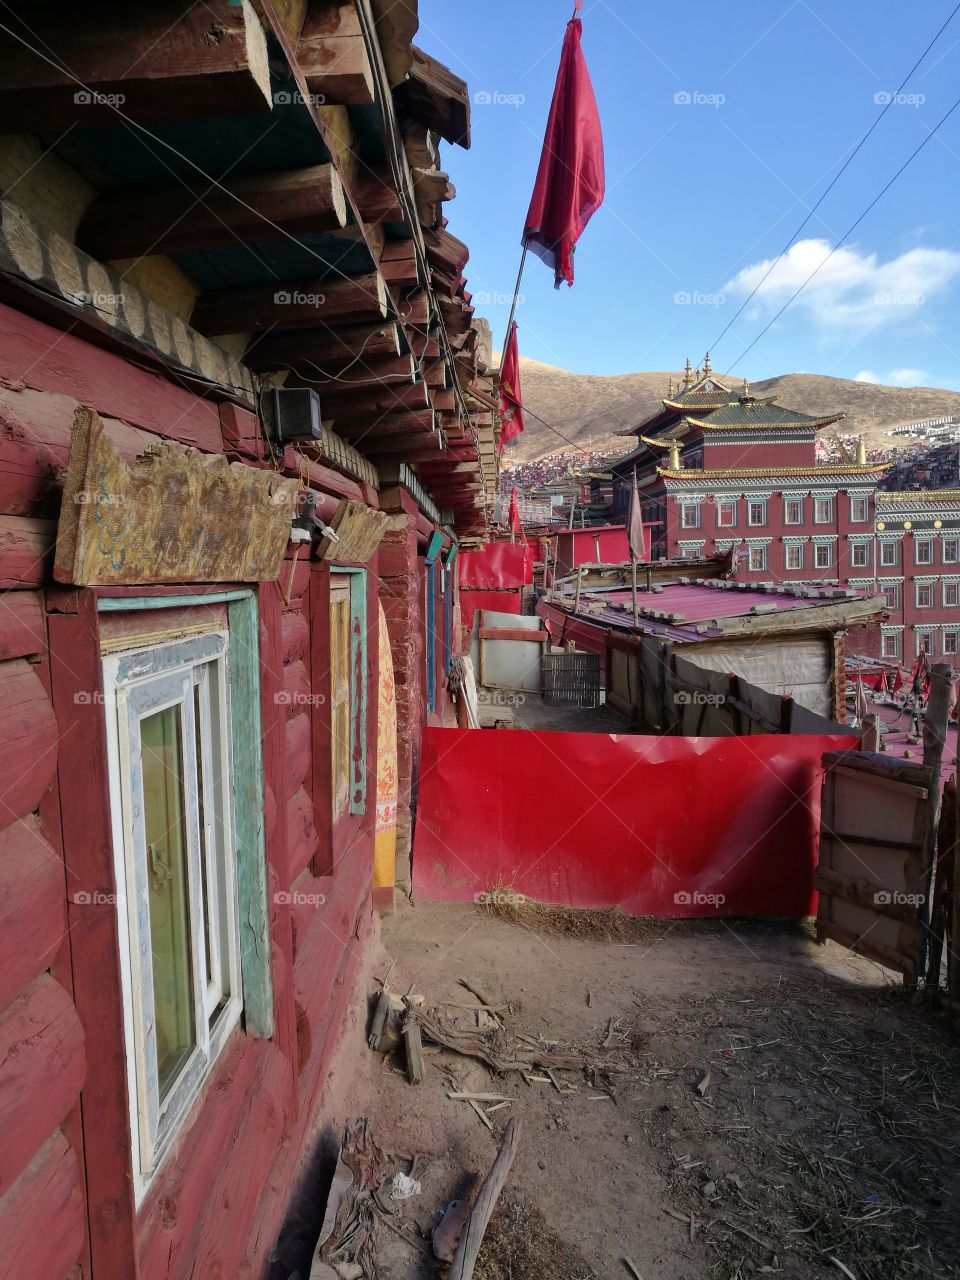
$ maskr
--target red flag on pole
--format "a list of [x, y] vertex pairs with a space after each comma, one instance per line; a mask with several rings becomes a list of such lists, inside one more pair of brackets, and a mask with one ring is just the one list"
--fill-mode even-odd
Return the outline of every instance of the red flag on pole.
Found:
[[521, 535], [522, 531], [518, 503], [518, 496], [516, 486], [511, 491], [509, 510], [509, 526], [512, 534]]
[[500, 440], [500, 447], [524, 430], [523, 410], [519, 374], [519, 358], [517, 338], [517, 325], [512, 323], [501, 362], [499, 395], [502, 424]]
[[[574, 279], [573, 260], [574, 246], [603, 200], [605, 188], [602, 132], [597, 104], [581, 46], [582, 23], [576, 16], [568, 23], [535, 186], [524, 229], [524, 243], [554, 270], [557, 289], [564, 279], [571, 287]], [[576, 9], [579, 13], [581, 0], [577, 0]]]

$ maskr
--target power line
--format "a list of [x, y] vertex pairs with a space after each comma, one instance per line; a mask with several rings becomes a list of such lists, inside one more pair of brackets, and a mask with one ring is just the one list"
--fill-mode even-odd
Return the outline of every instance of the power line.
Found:
[[730, 373], [757, 343], [786, 310], [835, 253], [840, 249], [849, 237], [900, 176], [960, 105], [959, 97], [911, 154], [907, 158], [896, 172], [851, 225], [837, 243], [749, 344], [725, 372]]
[[844, 163], [761, 278], [709, 348], [712, 352], [743, 312], [811, 219], [861, 149], [879, 125], [887, 112], [896, 101], [905, 86], [941, 36], [960, 8], [958, 3], [903, 79], [897, 89], [889, 98], [883, 109], [860, 139]]

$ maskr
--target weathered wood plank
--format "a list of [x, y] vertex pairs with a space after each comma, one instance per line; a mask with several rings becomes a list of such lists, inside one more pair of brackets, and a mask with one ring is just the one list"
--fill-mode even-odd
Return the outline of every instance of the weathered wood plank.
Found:
[[357, 12], [353, 3], [329, 3], [321, 0], [311, 5], [301, 31], [295, 55], [311, 93], [318, 95], [324, 103], [348, 105], [368, 104], [374, 102], [374, 78]]
[[471, 144], [470, 131], [470, 98], [467, 84], [436, 59], [413, 45], [413, 59], [408, 77], [396, 91], [398, 104], [403, 112], [438, 134], [449, 142], [469, 148]]
[[288, 870], [287, 877], [288, 883], [292, 883], [311, 862], [317, 853], [318, 847], [318, 836], [314, 821], [313, 801], [305, 788], [301, 786], [287, 803]]
[[46, 646], [44, 613], [39, 593], [30, 591], [9, 591], [3, 597], [3, 608], [0, 612], [0, 662], [22, 656], [42, 653]]
[[66, 931], [65, 880], [63, 864], [41, 832], [38, 822], [31, 814], [0, 832], [0, 1010], [4, 1009], [24, 988], [52, 963]]
[[58, 581], [81, 585], [206, 581], [210, 582], [275, 580], [287, 545], [297, 485], [272, 473], [164, 441], [129, 468], [108, 439], [95, 412], [78, 409], [59, 523], [54, 574]]
[[19, 516], [0, 516], [0, 589], [32, 588], [41, 586], [49, 581], [55, 533], [54, 522]]
[[344, 280], [307, 280], [275, 285], [216, 290], [200, 295], [190, 321], [200, 333], [211, 335], [252, 332], [267, 329], [291, 329], [321, 325], [352, 324], [383, 319], [387, 314], [386, 284], [378, 273]]
[[292, 799], [304, 783], [308, 789], [312, 783], [311, 727], [309, 714], [304, 710], [287, 721], [286, 728], [286, 766], [285, 770], [288, 798]]
[[334, 328], [323, 327], [313, 330], [283, 331], [256, 337], [244, 357], [250, 367], [258, 370], [284, 367], [288, 362], [295, 363], [299, 360], [308, 360], [318, 365], [320, 369], [342, 367], [353, 360], [361, 361], [380, 356], [398, 356], [400, 352], [400, 333], [395, 321], [366, 327], [361, 325]]
[[[221, 452], [223, 445], [217, 405], [140, 367], [117, 354], [93, 346], [71, 333], [64, 333], [0, 303], [0, 381], [13, 391], [26, 387], [52, 394], [62, 394], [100, 413], [209, 452]], [[64, 411], [61, 405], [54, 411], [58, 417]], [[71, 424], [75, 407], [70, 412]], [[25, 411], [32, 415], [32, 406]]]
[[8, 825], [36, 809], [56, 769], [59, 737], [57, 721], [47, 692], [30, 663], [22, 659], [0, 663], [0, 710], [4, 730], [0, 737], [0, 778], [4, 779], [0, 792], [0, 823]]
[[51, 1280], [69, 1275], [81, 1256], [86, 1228], [81, 1176], [76, 1153], [59, 1131], [45, 1145], [0, 1203], [0, 1253], [6, 1273], [17, 1280]]
[[65, 1118], [78, 1099], [86, 1071], [83, 1030], [76, 1009], [64, 988], [46, 973], [29, 986], [0, 1016], [0, 1130], [5, 1136], [0, 1148], [0, 1197], [5, 1194]]

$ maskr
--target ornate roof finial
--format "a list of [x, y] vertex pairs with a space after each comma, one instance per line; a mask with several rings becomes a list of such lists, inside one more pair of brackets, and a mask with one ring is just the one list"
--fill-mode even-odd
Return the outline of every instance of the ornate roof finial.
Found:
[[685, 389], [689, 388], [692, 384], [693, 380], [693, 371], [689, 357], [688, 356], [685, 362], [683, 385]]
[[703, 366], [703, 374], [706, 376], [710, 375], [712, 371], [710, 363], [710, 355], [709, 350], [706, 351]]
[[862, 434], [857, 440], [856, 453], [856, 464], [859, 466], [867, 466], [866, 446]]
[[744, 375], [743, 380], [742, 391], [742, 397], [745, 399], [749, 397], [749, 388], [747, 380]]
[[668, 399], [672, 399], [675, 393], [674, 382], [672, 376], [669, 379], [668, 384], [667, 395]]
[[669, 445], [668, 464], [668, 468], [675, 471], [681, 469], [681, 465], [679, 443], [675, 440], [671, 440]]

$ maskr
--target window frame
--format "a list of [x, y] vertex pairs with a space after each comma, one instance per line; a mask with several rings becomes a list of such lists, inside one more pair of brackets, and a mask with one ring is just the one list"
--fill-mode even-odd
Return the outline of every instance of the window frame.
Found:
[[[134, 1193], [138, 1205], [156, 1176], [191, 1107], [241, 1017], [244, 1007], [233, 729], [229, 673], [230, 633], [218, 628], [193, 637], [102, 655], [114, 863], [118, 893], [118, 925]], [[188, 826], [187, 859], [193, 998], [194, 1044], [164, 1097], [160, 1098], [156, 1054], [153, 973], [149, 921], [141, 929], [137, 909], [147, 893], [148, 853], [143, 817], [142, 770], [133, 763], [140, 753], [140, 726], [145, 718], [173, 706], [180, 706], [179, 731], [184, 776], [197, 780], [204, 793], [204, 811], [215, 818], [201, 837], [198, 798], [188, 784], [184, 790]], [[204, 925], [202, 860], [205, 845], [208, 875], [213, 831], [220, 849], [225, 882], [218, 896], [218, 918], [227, 930], [226, 954], [220, 957], [228, 971], [228, 994], [218, 1010], [210, 1010], [211, 984], [202, 982], [209, 931]], [[196, 673], [208, 685], [207, 722], [200, 727], [201, 760], [196, 753]], [[211, 775], [211, 721], [215, 717], [221, 742], [219, 779]], [[216, 665], [216, 688], [211, 690], [209, 670]]]
[[[680, 501], [680, 529], [699, 529], [701, 526], [701, 508], [702, 504], [699, 499], [685, 499]], [[688, 520], [688, 511], [693, 510], [694, 520]]]
[[[785, 543], [784, 554], [784, 571], [791, 572], [803, 571], [804, 567], [804, 544], [800, 542]], [[795, 553], [799, 562], [795, 565], [790, 565], [790, 559], [791, 553]]]
[[[829, 542], [818, 542], [813, 544], [813, 568], [818, 569], [829, 569], [834, 567], [833, 544]], [[820, 553], [826, 551], [826, 559], [824, 563], [820, 563]]]
[[[944, 581], [942, 584], [942, 607], [949, 608], [960, 607], [960, 583]], [[948, 599], [948, 592], [952, 595], [954, 599]]]
[[[815, 496], [813, 507], [813, 523], [821, 525], [834, 523], [834, 498], [831, 496]], [[821, 504], [826, 504], [828, 509], [828, 513], [826, 517], [822, 518], [818, 515], [818, 508]]]
[[[768, 523], [768, 500], [764, 498], [747, 497], [747, 527], [755, 528], [766, 527]], [[760, 508], [761, 518], [756, 520], [753, 517], [753, 509], [755, 506]]]
[[[801, 497], [797, 498], [783, 498], [784, 505], [783, 520], [785, 526], [794, 527], [798, 527], [804, 525], [804, 499]], [[797, 519], [789, 519], [789, 513], [791, 506], [796, 506], [798, 511]]]
[[[716, 504], [717, 516], [717, 528], [736, 528], [738, 516], [738, 499], [718, 499]], [[725, 521], [722, 517], [724, 509], [728, 509], [731, 517], [729, 521]]]
[[[767, 546], [763, 544], [748, 546], [748, 559], [747, 566], [749, 572], [767, 572], [768, 560]], [[759, 553], [762, 562], [759, 566], [755, 566], [752, 562], [755, 553]]]
[[[942, 542], [942, 564], [953, 564], [960, 563], [960, 539], [956, 538], [944, 538]], [[948, 547], [953, 549], [948, 555]]]
[[[900, 608], [900, 600], [901, 584], [897, 582], [884, 585], [881, 578], [881, 593], [885, 597], [886, 608], [896, 610]], [[895, 598], [891, 602], [888, 597], [891, 592]]]
[[[889, 539], [882, 539], [879, 544], [880, 548], [880, 567], [899, 567], [900, 563], [900, 545], [899, 540]], [[888, 548], [893, 548], [893, 559], [885, 559], [885, 553]]]
[[[902, 634], [898, 632], [881, 633], [881, 656], [885, 658], [902, 658]], [[893, 652], [888, 652], [887, 647], [889, 641], [893, 641]]]
[[[866, 523], [869, 519], [869, 498], [861, 496], [854, 497], [850, 496], [850, 523]], [[863, 515], [859, 516], [855, 514], [857, 508], [857, 504], [862, 504]]]
[[[935, 592], [933, 583], [925, 582], [927, 583], [916, 582], [915, 587], [915, 608], [931, 609], [935, 607]], [[921, 601], [921, 592], [925, 592], [929, 593], [929, 600], [926, 602]]]
[[[334, 804], [332, 762], [331, 767], [331, 820], [334, 828], [347, 817], [366, 813], [367, 771], [368, 670], [367, 601], [367, 569], [343, 564], [330, 565], [328, 596], [328, 612], [335, 591], [344, 585], [336, 580], [346, 578], [349, 591], [349, 699], [348, 804], [341, 810], [336, 812]], [[330, 755], [333, 762], [333, 706], [328, 720], [330, 735]], [[330, 659], [331, 699], [333, 694], [332, 622], [331, 616]]]
[[[914, 538], [914, 562], [918, 565], [932, 565], [934, 561], [933, 540], [933, 536], [922, 536]], [[923, 548], [927, 558], [921, 558], [920, 551]]]
[[[858, 568], [864, 568], [869, 566], [868, 544], [864, 542], [854, 541], [849, 544], [849, 550], [850, 554], [849, 563], [851, 567]], [[857, 559], [857, 554], [862, 554], [862, 560]]]
[[[952, 657], [957, 656], [960, 651], [960, 647], [958, 647], [958, 632], [955, 630], [949, 630], [945, 629], [942, 633], [942, 656], [947, 657]], [[948, 649], [948, 641], [952, 642], [952, 647]]]

